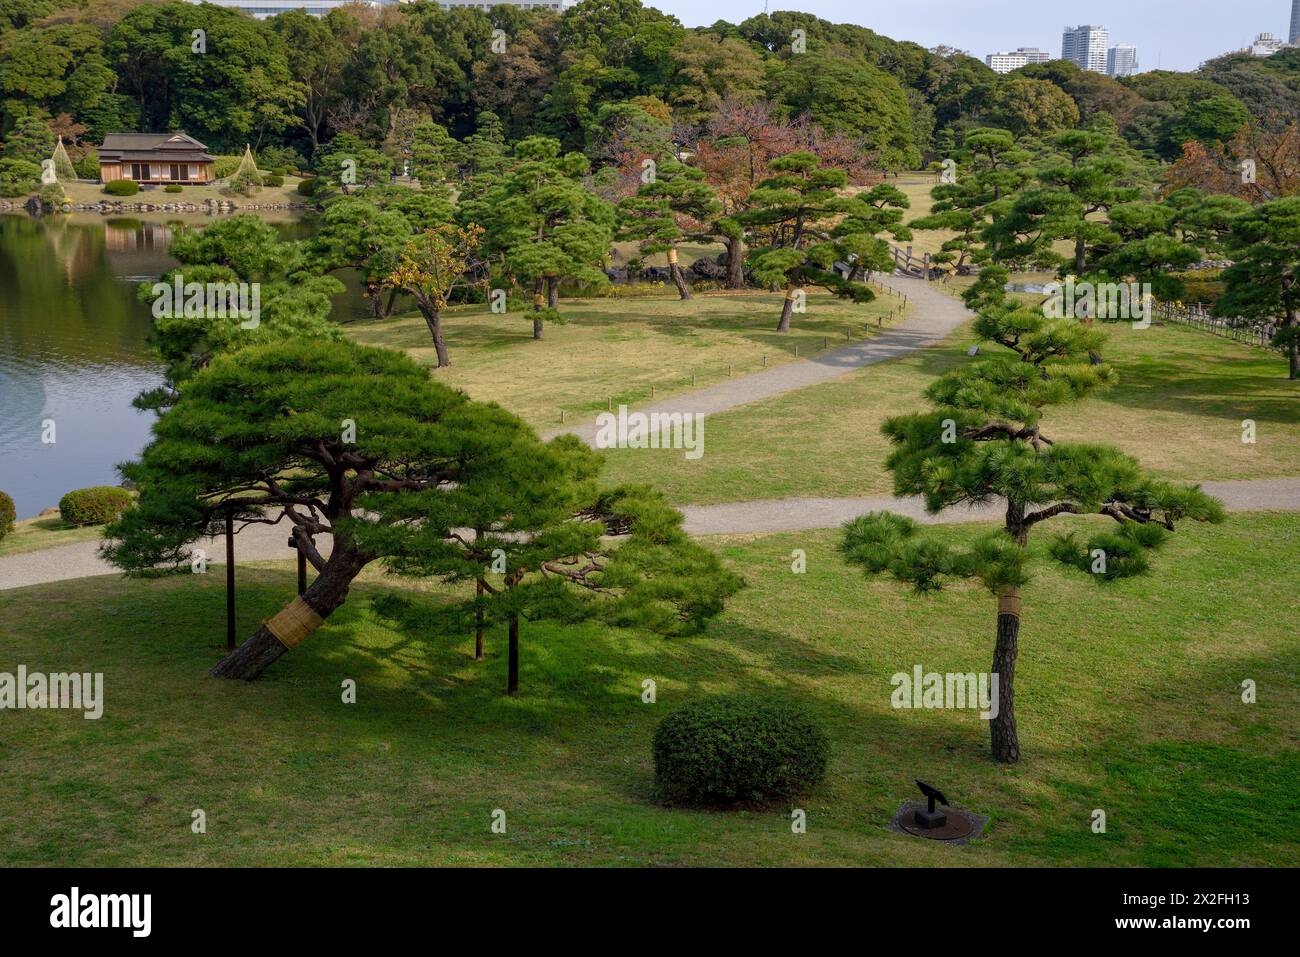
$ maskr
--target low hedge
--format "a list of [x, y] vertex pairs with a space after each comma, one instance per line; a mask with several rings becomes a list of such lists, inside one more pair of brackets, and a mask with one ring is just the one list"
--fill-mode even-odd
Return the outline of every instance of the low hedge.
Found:
[[7, 493], [0, 491], [0, 540], [4, 539], [13, 529], [16, 518], [16, 512], [13, 500]]
[[316, 190], [316, 178], [308, 178], [300, 181], [296, 186], [296, 190], [299, 195], [310, 197], [313, 196]]
[[103, 186], [103, 192], [110, 195], [119, 196], [129, 196], [134, 195], [139, 192], [139, 184], [133, 180], [123, 179], [110, 181]]
[[125, 489], [109, 486], [101, 486], [80, 489], [72, 491], [63, 496], [59, 504], [60, 515], [66, 523], [76, 526], [99, 525], [116, 520], [131, 503], [132, 499], [131, 494]]
[[164, 191], [168, 193], [182, 193], [183, 187], [178, 184], [169, 184], [164, 187]]
[[263, 177], [263, 185], [270, 187], [279, 187], [284, 185], [284, 176], [279, 174], [271, 174]]
[[654, 733], [652, 746], [656, 789], [661, 800], [669, 804], [726, 805], [738, 803], [760, 804], [789, 798], [809, 790], [825, 777], [828, 749], [825, 734], [806, 711], [791, 704], [747, 693], [705, 699], [682, 707], [665, 717]]

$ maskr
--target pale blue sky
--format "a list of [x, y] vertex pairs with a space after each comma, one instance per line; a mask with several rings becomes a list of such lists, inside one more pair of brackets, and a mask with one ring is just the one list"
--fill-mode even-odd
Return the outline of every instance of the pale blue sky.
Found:
[[[962, 49], [981, 59], [988, 53], [1022, 46], [1039, 47], [1059, 57], [1062, 27], [1086, 22], [1109, 28], [1111, 41], [1136, 44], [1143, 69], [1194, 69], [1200, 62], [1230, 50], [1245, 47], [1260, 32], [1269, 31], [1286, 39], [1292, 0], [896, 0], [771, 0], [771, 10], [794, 9], [812, 13], [828, 21], [858, 23], [895, 39], [910, 40], [929, 47], [942, 43]], [[676, 16], [687, 26], [707, 25], [721, 19], [735, 23], [763, 11], [763, 0], [644, 0], [648, 4]]]

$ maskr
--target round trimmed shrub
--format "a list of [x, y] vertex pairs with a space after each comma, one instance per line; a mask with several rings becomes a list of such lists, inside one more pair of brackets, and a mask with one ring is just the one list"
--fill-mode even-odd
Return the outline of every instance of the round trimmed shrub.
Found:
[[0, 540], [4, 539], [13, 529], [16, 518], [16, 512], [13, 500], [7, 493], [0, 491]]
[[280, 174], [273, 174], [263, 177], [263, 185], [270, 187], [279, 187], [284, 185], [284, 177]]
[[62, 519], [69, 524], [77, 526], [100, 525], [116, 520], [131, 503], [132, 499], [128, 491], [118, 487], [100, 486], [74, 490], [64, 495], [60, 501], [59, 508]]
[[301, 180], [296, 186], [296, 190], [299, 195], [310, 197], [314, 195], [316, 188], [316, 180], [314, 177]]
[[119, 196], [128, 196], [135, 195], [139, 190], [139, 184], [133, 180], [123, 179], [109, 181], [104, 185], [103, 192], [110, 195]]
[[183, 187], [179, 184], [169, 184], [164, 187], [164, 191], [168, 193], [182, 193]]
[[656, 730], [652, 741], [656, 788], [661, 800], [670, 804], [727, 805], [737, 803], [765, 803], [792, 797], [817, 785], [825, 776], [828, 752], [826, 735], [806, 711], [794, 705], [749, 694], [712, 697], [685, 706], [666, 716]]

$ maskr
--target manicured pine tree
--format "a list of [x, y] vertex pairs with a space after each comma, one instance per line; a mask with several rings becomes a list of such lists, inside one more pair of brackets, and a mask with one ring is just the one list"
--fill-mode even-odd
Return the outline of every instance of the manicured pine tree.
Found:
[[1071, 321], [1046, 319], [1042, 309], [1009, 303], [1003, 290], [1007, 272], [991, 266], [967, 294], [967, 302], [977, 309], [976, 335], [1007, 350], [946, 374], [927, 389], [932, 411], [890, 418], [882, 428], [894, 446], [887, 460], [898, 496], [921, 495], [930, 514], [964, 504], [998, 502], [1005, 508], [1002, 528], [981, 535], [965, 548], [953, 544], [941, 527], [925, 535], [913, 520], [889, 512], [871, 513], [846, 524], [842, 547], [847, 560], [873, 574], [887, 573], [925, 593], [939, 590], [952, 580], [978, 579], [998, 600], [992, 673], [998, 675], [997, 715], [989, 721], [994, 760], [1016, 763], [1021, 754], [1014, 709], [1015, 674], [1021, 625], [1022, 589], [1030, 579], [1029, 535], [1044, 522], [1070, 515], [1101, 515], [1117, 523], [1113, 529], [1092, 531], [1082, 540], [1070, 532], [1049, 545], [1054, 559], [1092, 574], [1098, 583], [1147, 572], [1147, 553], [1162, 543], [1180, 520], [1222, 522], [1223, 506], [1196, 487], [1181, 486], [1153, 478], [1131, 457], [1109, 446], [1053, 441], [1045, 432], [1044, 414], [1051, 406], [1077, 401], [1114, 382], [1112, 369], [1087, 361], [1104, 339], [1100, 330]]
[[455, 489], [432, 493], [380, 496], [371, 503], [386, 518], [358, 533], [359, 540], [385, 555], [385, 566], [402, 575], [435, 578], [445, 583], [475, 583], [475, 597], [451, 606], [441, 602], [435, 609], [390, 600], [385, 610], [422, 634], [462, 634], [471, 626], [475, 631], [475, 659], [485, 658], [484, 631], [492, 625], [503, 624], [507, 633], [507, 694], [518, 694], [522, 621], [549, 619], [568, 623], [596, 619], [654, 634], [676, 634], [700, 628], [742, 584], [712, 553], [693, 542], [681, 529], [682, 518], [656, 492], [640, 486], [598, 492], [594, 481], [603, 463], [597, 454], [570, 435], [545, 443], [515, 441], [511, 457], [490, 469], [476, 469]]
[[1242, 317], [1277, 323], [1273, 343], [1287, 353], [1290, 380], [1300, 379], [1300, 215], [1300, 197], [1288, 197], [1259, 205], [1236, 218], [1226, 239], [1227, 253], [1235, 263], [1223, 273], [1228, 290], [1215, 306], [1215, 312], [1221, 316]]
[[639, 185], [636, 195], [619, 202], [620, 238], [637, 240], [642, 254], [666, 253], [670, 275], [682, 300], [691, 299], [691, 292], [679, 261], [678, 244], [688, 236], [703, 237], [711, 232], [707, 224], [721, 212], [722, 207], [714, 190], [709, 186], [703, 171], [671, 159], [656, 164], [652, 180]]
[[983, 232], [991, 223], [995, 203], [1000, 203], [1014, 195], [1030, 176], [1030, 154], [1017, 146], [1014, 136], [1009, 131], [992, 128], [980, 128], [967, 132], [961, 150], [954, 150], [951, 158], [959, 164], [956, 182], [938, 184], [931, 192], [933, 201], [930, 214], [909, 223], [912, 229], [952, 231], [955, 235], [944, 241], [932, 260], [937, 263], [951, 263], [959, 274], [968, 274], [971, 266], [987, 262], [989, 255], [983, 244]]
[[558, 140], [533, 135], [516, 145], [509, 168], [484, 190], [471, 190], [475, 198], [462, 204], [461, 220], [482, 225], [485, 231], [484, 257], [498, 265], [500, 271], [525, 287], [533, 288], [533, 337], [541, 340], [545, 321], [563, 322], [558, 306], [560, 284], [567, 279], [598, 285], [609, 281], [602, 268], [608, 261], [616, 218], [614, 208], [588, 190], [581, 180], [589, 168], [589, 161], [579, 153], [562, 153]]
[[[173, 403], [187, 380], [219, 355], [252, 345], [288, 339], [342, 340], [340, 326], [331, 320], [332, 297], [345, 291], [341, 281], [315, 273], [316, 260], [303, 243], [282, 241], [274, 227], [253, 215], [240, 214], [215, 221], [206, 227], [181, 231], [174, 236], [168, 252], [181, 263], [158, 280], [174, 289], [177, 278], [184, 285], [258, 283], [259, 313], [254, 324], [232, 310], [211, 316], [205, 308], [193, 313], [174, 301], [170, 310], [159, 310], [153, 321], [151, 345], [164, 364], [164, 385], [141, 394], [133, 402], [138, 408], [160, 410]], [[153, 307], [158, 298], [152, 281], [138, 286], [139, 300]]]
[[797, 295], [811, 282], [858, 302], [870, 302], [875, 296], [867, 287], [843, 281], [832, 272], [836, 262], [849, 262], [860, 257], [878, 258], [880, 241], [869, 233], [858, 232], [831, 238], [838, 217], [850, 207], [853, 201], [842, 200], [837, 192], [846, 186], [847, 178], [843, 170], [822, 168], [816, 155], [800, 150], [771, 161], [770, 168], [774, 175], [760, 184], [749, 197], [748, 209], [736, 217], [751, 231], [757, 246], [751, 257], [753, 276], [764, 285], [784, 288], [785, 296], [777, 332], [788, 333]]
[[[1139, 199], [1146, 172], [1110, 129], [1100, 128], [1065, 131], [1050, 138], [1051, 155], [1033, 171], [1036, 183], [1028, 185], [1010, 202], [997, 206], [983, 237], [997, 263], [1026, 263], [1057, 269], [1062, 276], [1069, 274], [1082, 278], [1093, 271], [1098, 250], [1110, 248], [1118, 238], [1105, 219], [1112, 207]], [[1069, 258], [1052, 249], [1056, 241], [1069, 241], [1073, 251]]]
[[[426, 369], [399, 352], [304, 339], [249, 348], [219, 357], [189, 381], [173, 406], [162, 414], [140, 459], [121, 468], [140, 492], [136, 505], [106, 531], [105, 557], [130, 573], [153, 573], [158, 566], [187, 566], [190, 547], [202, 537], [219, 533], [227, 510], [234, 516], [236, 528], [287, 521], [292, 537], [318, 575], [301, 598], [265, 624], [211, 670], [214, 676], [251, 680], [323, 622], [346, 600], [352, 580], [380, 554], [360, 543], [358, 527], [387, 520], [372, 495], [453, 492], [474, 477], [502, 467], [520, 442], [537, 441], [524, 423], [495, 405], [472, 402], [459, 392], [431, 380]], [[315, 543], [320, 536], [330, 536], [332, 547], [327, 558]]]

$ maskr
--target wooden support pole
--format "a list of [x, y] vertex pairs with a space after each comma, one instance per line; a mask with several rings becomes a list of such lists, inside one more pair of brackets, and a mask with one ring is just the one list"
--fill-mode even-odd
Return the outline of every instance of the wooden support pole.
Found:
[[235, 630], [235, 567], [233, 533], [233, 511], [227, 510], [225, 514], [226, 558], [226, 603], [227, 625], [227, 649], [232, 651], [236, 647]]

